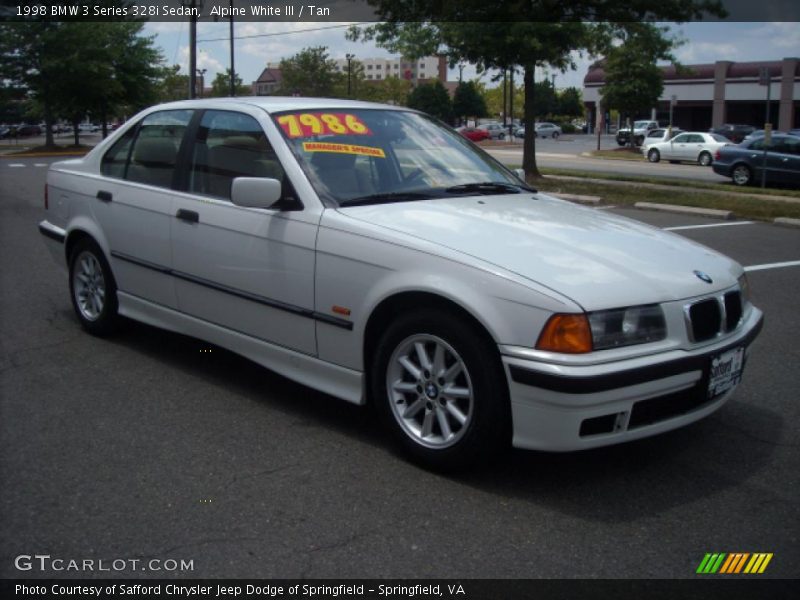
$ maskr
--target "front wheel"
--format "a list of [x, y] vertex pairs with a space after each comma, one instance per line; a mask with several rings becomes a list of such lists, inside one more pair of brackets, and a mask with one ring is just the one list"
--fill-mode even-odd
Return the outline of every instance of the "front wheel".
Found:
[[702, 152], [698, 157], [698, 161], [699, 165], [706, 167], [711, 165], [712, 161], [712, 157], [710, 153], [706, 152]]
[[70, 255], [69, 266], [69, 275], [70, 293], [74, 310], [82, 326], [93, 335], [103, 336], [112, 333], [117, 327], [119, 319], [118, 313], [117, 288], [109, 266], [101, 249], [93, 241], [86, 239], [78, 242]]
[[428, 310], [413, 314], [403, 315], [389, 326], [379, 341], [371, 369], [372, 398], [381, 417], [397, 442], [411, 458], [429, 467], [448, 470], [463, 468], [489, 457], [508, 443], [510, 426], [508, 390], [502, 366], [491, 345], [468, 324], [443, 311]]
[[558, 139], [558, 138], [560, 134], [556, 131], [555, 130], [552, 134], [552, 139], [554, 140]]
[[648, 160], [653, 163], [656, 163], [660, 161], [660, 154], [658, 150], [656, 149], [652, 149], [648, 152], [647, 156]]

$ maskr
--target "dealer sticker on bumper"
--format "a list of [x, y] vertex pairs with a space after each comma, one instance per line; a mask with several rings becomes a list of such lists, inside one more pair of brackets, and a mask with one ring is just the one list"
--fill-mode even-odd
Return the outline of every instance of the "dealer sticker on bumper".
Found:
[[708, 392], [708, 397], [712, 398], [733, 389], [741, 381], [744, 353], [744, 347], [739, 347], [716, 356], [711, 359]]

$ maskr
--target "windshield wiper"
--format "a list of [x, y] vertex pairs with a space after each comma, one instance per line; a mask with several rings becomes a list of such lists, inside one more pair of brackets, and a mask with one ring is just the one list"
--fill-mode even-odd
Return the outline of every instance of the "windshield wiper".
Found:
[[453, 186], [446, 188], [446, 192], [455, 194], [466, 193], [491, 194], [509, 193], [532, 192], [534, 193], [538, 190], [524, 185], [520, 185], [502, 182], [493, 182], [482, 182], [462, 184]]
[[352, 206], [357, 206], [374, 204], [422, 200], [434, 198], [437, 196], [424, 192], [383, 192], [344, 200], [339, 202], [339, 207]]

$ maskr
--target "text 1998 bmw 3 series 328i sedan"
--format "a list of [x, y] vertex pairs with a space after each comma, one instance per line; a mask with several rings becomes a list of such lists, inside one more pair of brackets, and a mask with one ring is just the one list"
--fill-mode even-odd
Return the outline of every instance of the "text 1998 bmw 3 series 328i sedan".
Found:
[[206, 340], [245, 356], [296, 381], [353, 403], [374, 403], [385, 424], [409, 454], [430, 466], [465, 466], [510, 442], [519, 448], [571, 451], [632, 440], [686, 425], [720, 408], [740, 380], [750, 345], [760, 329], [763, 314], [750, 303], [742, 267], [725, 256], [667, 232], [540, 194], [456, 132], [415, 111], [369, 103], [300, 98], [245, 98], [171, 103], [144, 110], [83, 158], [56, 163], [49, 171], [41, 233], [57, 261], [68, 268], [70, 296], [80, 322], [91, 334], [109, 334], [120, 315]]

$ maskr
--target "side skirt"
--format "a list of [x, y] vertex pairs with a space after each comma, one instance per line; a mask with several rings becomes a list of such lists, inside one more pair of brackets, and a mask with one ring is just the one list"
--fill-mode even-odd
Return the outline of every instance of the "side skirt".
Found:
[[198, 338], [232, 351], [299, 383], [355, 404], [365, 404], [363, 373], [326, 362], [315, 357], [304, 354], [228, 329], [153, 303], [118, 290], [119, 314], [153, 326]]

